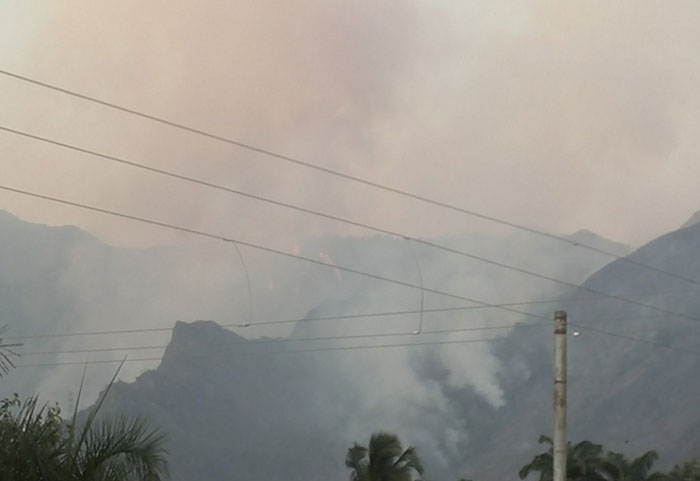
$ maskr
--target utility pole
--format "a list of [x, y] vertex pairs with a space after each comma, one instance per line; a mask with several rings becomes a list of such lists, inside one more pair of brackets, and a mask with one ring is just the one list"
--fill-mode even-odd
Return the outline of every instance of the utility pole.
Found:
[[565, 311], [556, 311], [554, 315], [554, 394], [553, 399], [554, 421], [553, 444], [553, 481], [566, 481], [567, 466], [566, 411], [567, 377], [567, 315]]

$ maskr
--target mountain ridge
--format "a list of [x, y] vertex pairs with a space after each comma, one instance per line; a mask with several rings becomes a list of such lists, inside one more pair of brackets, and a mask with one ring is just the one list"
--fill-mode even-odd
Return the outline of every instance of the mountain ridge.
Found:
[[[263, 324], [233, 332], [212, 321], [176, 322], [160, 365], [137, 376], [135, 381], [117, 383], [107, 400], [105, 413], [141, 415], [170, 434], [174, 481], [205, 477], [217, 481], [235, 476], [253, 481], [275, 479], [346, 479], [342, 462], [347, 448], [355, 441], [364, 442], [373, 429], [396, 430], [407, 443], [416, 444], [433, 478], [448, 479], [471, 475], [486, 481], [499, 481], [507, 472], [512, 474], [537, 451], [536, 438], [551, 426], [551, 334], [531, 320], [506, 311], [478, 309], [436, 314], [343, 318], [348, 315], [420, 308], [420, 293], [385, 287], [372, 282], [329, 274], [314, 285], [311, 271], [290, 274], [302, 296], [314, 291], [321, 299], [306, 317], [339, 317], [335, 320], [298, 322], [291, 339], [270, 337], [264, 342], [244, 338], [268, 335]], [[668, 349], [659, 354], [651, 345], [585, 330], [584, 326], [699, 352], [691, 320], [660, 323], [663, 314], [612, 299], [593, 299], [593, 294], [509, 277], [499, 270], [416, 246], [416, 255], [427, 286], [502, 300], [522, 301], [565, 297], [569, 300], [558, 304], [530, 305], [518, 309], [549, 318], [554, 310], [566, 307], [573, 328], [582, 333], [571, 341], [571, 439], [586, 437], [618, 449], [659, 448], [669, 463], [700, 449], [695, 429], [700, 423], [693, 406], [700, 395], [692, 386], [679, 385], [699, 367], [693, 356]], [[172, 313], [196, 299], [200, 291], [183, 292], [177, 284], [166, 284], [162, 292], [147, 289], [171, 262], [170, 256], [151, 263], [151, 252], [126, 254], [112, 248], [88, 248], [64, 258], [59, 254], [76, 246], [48, 239], [56, 246], [45, 262], [33, 252], [45, 247], [16, 239], [2, 244], [4, 262], [27, 268], [21, 259], [33, 255], [38, 270], [24, 273], [29, 283], [41, 281], [46, 287], [28, 287], [34, 294], [78, 278], [78, 290], [57, 292], [37, 314], [44, 316], [62, 302], [68, 302], [67, 319], [82, 311], [78, 296], [84, 294], [94, 316], [119, 312], [123, 317], [144, 298], [154, 304], [142, 317], [144, 323], [170, 303]], [[608, 264], [608, 258], [564, 245], [527, 243], [524, 236], [514, 236], [501, 242], [452, 239], [449, 243], [463, 249], [482, 249], [488, 258], [504, 252], [505, 262], [583, 283], [586, 288], [601, 290], [700, 318], [700, 309], [686, 283], [618, 259]], [[301, 251], [323, 252], [339, 264], [365, 263], [368, 270], [387, 270], [392, 276], [414, 280], [418, 270], [402, 240], [374, 239], [311, 240]], [[628, 259], [696, 278], [700, 273], [700, 228], [691, 226], [662, 236], [629, 254]], [[427, 331], [458, 327], [475, 328], [517, 323], [498, 339], [498, 331], [485, 331], [496, 340], [482, 343], [485, 333], [476, 332], [412, 336], [420, 321]], [[450, 342], [473, 338], [481, 342], [410, 348], [355, 349], [372, 344], [397, 344], [436, 339]], [[209, 272], [184, 269], [193, 282], [208, 286]], [[450, 307], [443, 299], [425, 296], [425, 308]], [[7, 277], [3, 289], [9, 301], [18, 280]], [[654, 432], [663, 432], [667, 440], [641, 445]], [[596, 241], [595, 235], [582, 231], [573, 235], [580, 242]], [[344, 340], [301, 341], [309, 337], [331, 337], [354, 336]], [[0, 235], [15, 236], [0, 221]], [[134, 290], [119, 291], [122, 282], [133, 283]], [[26, 306], [18, 305], [18, 313], [29, 319]], [[336, 351], [289, 353], [320, 348]], [[133, 344], [148, 342], [142, 332]], [[244, 324], [251, 320], [245, 312], [238, 315]], [[635, 426], [637, 419], [645, 419], [651, 425]], [[239, 302], [247, 307], [247, 293]], [[80, 270], [70, 263], [81, 260]], [[233, 288], [221, 290], [230, 297]]]

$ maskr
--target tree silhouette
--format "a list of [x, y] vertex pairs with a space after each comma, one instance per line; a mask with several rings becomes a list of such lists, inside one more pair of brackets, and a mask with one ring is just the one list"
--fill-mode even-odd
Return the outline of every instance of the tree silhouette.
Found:
[[[604, 481], [601, 468], [603, 459], [603, 446], [587, 441], [582, 441], [574, 445], [567, 443], [567, 479], [571, 481]], [[527, 464], [522, 467], [519, 472], [520, 479], [524, 479], [533, 472], [539, 473], [539, 481], [553, 481], [553, 444], [551, 439], [543, 434], [539, 439], [540, 444], [550, 445], [548, 450], [536, 456]]]
[[404, 451], [398, 438], [394, 433], [378, 432], [371, 435], [369, 447], [365, 447], [356, 443], [348, 450], [345, 465], [352, 470], [350, 481], [412, 481], [417, 472], [419, 478], [423, 473], [423, 467], [414, 447], [409, 447]]
[[18, 396], [0, 401], [0, 464], [2, 481], [161, 481], [167, 477], [168, 467], [163, 446], [163, 436], [155, 430], [149, 430], [142, 420], [136, 419], [96, 420], [97, 415], [119, 371], [118, 369], [107, 388], [84, 422], [78, 423], [77, 409], [80, 393], [76, 402], [72, 423], [65, 423], [61, 417], [59, 406], [38, 405], [37, 396], [21, 402]]

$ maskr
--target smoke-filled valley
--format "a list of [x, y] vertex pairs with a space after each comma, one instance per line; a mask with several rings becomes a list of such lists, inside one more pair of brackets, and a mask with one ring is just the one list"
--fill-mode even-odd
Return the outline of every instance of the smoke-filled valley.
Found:
[[[174, 480], [192, 479], [195, 474], [211, 479], [344, 479], [343, 450], [378, 429], [393, 431], [418, 448], [433, 480], [472, 476], [489, 481], [512, 475], [535, 452], [537, 435], [551, 429], [551, 317], [554, 309], [566, 308], [578, 335], [570, 341], [571, 438], [590, 437], [620, 449], [642, 449], [647, 438], [672, 461], [691, 454], [698, 443], [693, 426], [700, 421], [692, 405], [699, 394], [692, 384], [677, 382], [697, 367], [697, 358], [687, 352], [697, 341], [692, 320], [700, 309], [687, 282], [638, 266], [648, 265], [696, 279], [700, 226], [692, 223], [631, 253], [628, 263], [574, 245], [579, 243], [624, 256], [632, 250], [583, 231], [568, 237], [573, 244], [526, 234], [469, 234], [433, 240], [442, 246], [584, 287], [577, 289], [407, 240], [382, 236], [312, 239], [299, 248], [299, 255], [329, 264], [322, 266], [241, 249], [242, 259], [231, 244], [195, 243], [180, 248], [122, 249], [108, 246], [76, 228], [32, 225], [5, 213], [0, 220], [2, 313], [10, 328], [8, 337], [112, 331], [134, 331], [62, 337], [24, 337], [18, 367], [2, 380], [2, 393], [38, 394], [66, 405], [75, 398], [84, 362], [88, 361], [84, 407], [94, 400], [117, 365], [94, 362], [129, 357], [106, 401], [107, 412], [141, 415], [167, 432]], [[345, 267], [423, 286], [426, 290], [398, 285], [348, 272]], [[428, 290], [468, 296], [478, 303], [451, 298]], [[634, 303], [594, 295], [596, 291], [630, 300]], [[662, 311], [685, 312], [686, 318], [670, 316]], [[658, 311], [640, 306], [639, 302], [657, 306]]]

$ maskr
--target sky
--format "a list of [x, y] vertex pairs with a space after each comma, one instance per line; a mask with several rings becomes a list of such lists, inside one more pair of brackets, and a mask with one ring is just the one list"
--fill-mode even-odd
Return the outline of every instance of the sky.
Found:
[[[252, 2], [0, 2], [0, 68], [335, 170], [527, 226], [562, 234], [585, 228], [617, 241], [639, 245], [680, 225], [700, 208], [700, 163], [696, 158], [700, 129], [699, 3], [692, 1], [554, 2], [467, 1], [347, 2], [320, 0], [281, 2], [263, 0]], [[0, 125], [338, 216], [423, 237], [492, 229], [490, 224], [166, 126], [0, 75]], [[304, 239], [321, 235], [367, 235], [367, 231], [150, 173], [0, 131], [0, 168], [4, 185], [294, 251]], [[0, 207], [34, 222], [78, 225], [116, 246], [141, 246], [187, 242], [185, 235], [0, 191]]]

